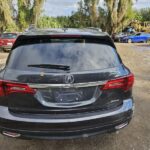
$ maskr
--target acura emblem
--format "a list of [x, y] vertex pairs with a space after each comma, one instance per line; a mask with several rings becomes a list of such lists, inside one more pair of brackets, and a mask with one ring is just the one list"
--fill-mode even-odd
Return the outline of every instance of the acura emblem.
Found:
[[65, 78], [65, 82], [66, 84], [70, 84], [74, 83], [74, 76], [72, 75], [66, 75]]

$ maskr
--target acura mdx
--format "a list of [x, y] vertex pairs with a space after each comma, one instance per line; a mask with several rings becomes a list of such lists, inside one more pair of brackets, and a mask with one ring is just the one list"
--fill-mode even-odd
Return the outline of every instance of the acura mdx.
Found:
[[86, 137], [97, 134], [116, 131], [128, 125], [132, 117], [134, 105], [132, 94], [132, 89], [134, 81], [134, 76], [130, 71], [123, 63], [119, 55], [116, 50], [116, 48], [109, 35], [93, 28], [94, 29], [34, 29], [23, 34], [18, 37], [13, 46], [10, 53], [5, 66], [1, 68], [0, 73], [0, 131], [2, 134], [10, 137], [21, 138], [60, 139], [64, 139], [82, 137]]

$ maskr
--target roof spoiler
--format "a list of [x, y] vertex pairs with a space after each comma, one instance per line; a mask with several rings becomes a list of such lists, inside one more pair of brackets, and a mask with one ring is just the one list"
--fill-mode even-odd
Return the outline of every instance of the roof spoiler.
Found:
[[100, 43], [103, 43], [111, 46], [116, 49], [116, 48], [112, 40], [109, 36], [109, 35], [102, 36], [98, 36], [94, 35], [95, 36], [89, 35], [66, 35], [65, 33], [63, 37], [63, 34], [59, 35], [55, 34], [56, 35], [51, 34], [53, 35], [22, 35], [18, 36], [18, 37], [13, 45], [12, 50], [19, 46], [24, 45], [35, 43], [40, 43], [36, 41], [43, 41], [52, 38], [70, 38], [68, 37], [75, 38], [95, 38], [100, 40]]

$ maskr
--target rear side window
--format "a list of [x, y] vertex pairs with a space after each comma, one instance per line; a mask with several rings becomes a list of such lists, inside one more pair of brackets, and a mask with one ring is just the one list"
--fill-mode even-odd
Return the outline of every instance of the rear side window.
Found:
[[13, 33], [5, 33], [1, 35], [1, 38], [4, 39], [13, 39], [17, 38], [17, 34]]
[[39, 71], [58, 72], [62, 72], [62, 70], [48, 69], [40, 68], [28, 67], [28, 65], [35, 64], [33, 65], [40, 64], [65, 65], [70, 66], [71, 72], [85, 71], [98, 70], [110, 68], [115, 67], [119, 65], [119, 61], [118, 56], [114, 48], [108, 45], [84, 39], [51, 39], [49, 42], [41, 43], [28, 44], [20, 46], [14, 49], [11, 54], [10, 58], [8, 62], [8, 68], [18, 70], [31, 71], [29, 70], [35, 71]]

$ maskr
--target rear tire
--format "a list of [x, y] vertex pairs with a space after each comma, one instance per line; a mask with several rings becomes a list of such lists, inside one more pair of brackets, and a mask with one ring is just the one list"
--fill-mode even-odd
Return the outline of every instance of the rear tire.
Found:
[[7, 52], [6, 51], [3, 47], [3, 52]]
[[5, 53], [8, 53], [9, 51], [5, 49], [3, 49], [4, 54]]
[[127, 42], [129, 43], [132, 43], [132, 40], [130, 39], [129, 38]]

